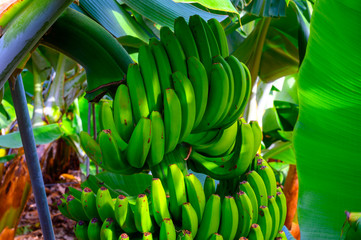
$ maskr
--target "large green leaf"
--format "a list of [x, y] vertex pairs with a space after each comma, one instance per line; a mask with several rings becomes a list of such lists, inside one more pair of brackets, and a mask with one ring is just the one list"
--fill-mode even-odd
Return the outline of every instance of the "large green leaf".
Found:
[[[63, 133], [59, 125], [57, 124], [51, 124], [43, 126], [35, 127], [33, 129], [35, 141], [36, 144], [44, 144], [49, 143], [57, 139], [63, 135]], [[13, 132], [5, 135], [1, 135], [0, 138], [0, 146], [6, 148], [18, 148], [22, 147], [22, 143], [20, 135], [21, 134], [17, 131], [18, 132]]]
[[227, 17], [227, 16], [215, 14], [201, 10], [198, 8], [189, 4], [183, 3], [176, 3], [171, 0], [163, 1], [165, 0], [150, 0], [146, 1], [132, 0], [124, 0], [123, 2], [140, 14], [158, 24], [161, 26], [167, 26], [173, 29], [174, 21], [177, 17], [182, 16], [188, 21], [189, 17], [196, 14], [200, 15], [203, 19], [207, 20], [211, 18], [214, 18], [221, 21]]
[[344, 211], [361, 211], [361, 162], [360, 158], [361, 150], [361, 126], [360, 122], [361, 116], [361, 33], [360, 29], [361, 15], [361, 1], [335, 1], [318, 0], [315, 4], [311, 23], [310, 36], [305, 58], [301, 67], [298, 84], [299, 90], [300, 113], [294, 137], [294, 141], [299, 179], [299, 190], [298, 213], [302, 239], [339, 239], [344, 219]]
[[193, 3], [197, 3], [207, 8], [220, 11], [229, 12], [238, 14], [238, 12], [235, 8], [230, 0], [173, 0], [174, 2]]

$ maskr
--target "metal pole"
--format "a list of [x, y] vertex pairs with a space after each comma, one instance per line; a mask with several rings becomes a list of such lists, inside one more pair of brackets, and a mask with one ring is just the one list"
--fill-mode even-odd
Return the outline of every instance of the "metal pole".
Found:
[[27, 106], [26, 98], [21, 75], [20, 73], [15, 80], [15, 75], [11, 76], [9, 80], [11, 93], [17, 118], [19, 130], [21, 137], [27, 165], [29, 172], [32, 188], [35, 198], [38, 213], [44, 239], [47, 240], [54, 240], [55, 238], [52, 224], [47, 200], [43, 178], [35, 143], [32, 126]]

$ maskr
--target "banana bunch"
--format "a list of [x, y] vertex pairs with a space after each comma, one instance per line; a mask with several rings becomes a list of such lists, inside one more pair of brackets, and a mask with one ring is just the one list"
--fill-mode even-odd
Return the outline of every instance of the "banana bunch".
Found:
[[286, 200], [281, 188], [276, 185], [274, 174], [268, 163], [258, 156], [251, 165], [255, 168], [236, 180], [221, 181], [216, 187], [214, 179], [208, 176], [203, 186], [194, 174], [184, 174], [177, 164], [170, 164], [167, 168], [167, 175], [163, 182], [158, 178], [153, 178], [149, 192], [134, 197], [121, 195], [113, 199], [108, 188], [100, 187], [95, 194], [90, 188], [85, 188], [81, 191], [72, 188], [58, 200], [58, 207], [63, 215], [77, 221], [74, 231], [78, 239], [187, 239], [201, 240], [206, 239], [283, 239], [281, 230], [286, 216]]
[[99, 116], [101, 131], [95, 141], [85, 131], [80, 134], [81, 145], [89, 157], [98, 165], [108, 171], [123, 174], [131, 174], [154, 168], [162, 162], [167, 154], [171, 153], [181, 144], [193, 147], [190, 159], [193, 167], [217, 179], [227, 179], [240, 175], [245, 172], [260, 146], [262, 134], [257, 122], [247, 123], [238, 119], [242, 115], [250, 96], [252, 84], [248, 68], [236, 58], [229, 55], [226, 36], [222, 26], [217, 20], [212, 19], [207, 22], [196, 15], [190, 17], [189, 22], [180, 17], [175, 20], [173, 33], [167, 26], [160, 29], [160, 40], [154, 38], [150, 39], [149, 44], [139, 48], [138, 63], [130, 64], [126, 76], [126, 81], [119, 86], [112, 102], [105, 101], [101, 102]]

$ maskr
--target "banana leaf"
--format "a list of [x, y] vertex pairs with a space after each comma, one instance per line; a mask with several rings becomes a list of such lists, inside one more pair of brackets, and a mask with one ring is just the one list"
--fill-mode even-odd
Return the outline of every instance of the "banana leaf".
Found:
[[361, 35], [360, 27], [361, 17], [361, 1], [344, 1], [338, 0], [332, 1], [318, 0], [315, 4], [311, 22], [309, 39], [305, 57], [300, 70], [298, 84], [300, 110], [299, 117], [294, 136], [294, 140], [299, 178], [298, 218], [302, 239], [340, 239], [341, 231], [345, 217], [344, 211], [361, 211], [361, 163], [360, 159], [361, 151], [361, 123], [361, 47], [360, 43]]

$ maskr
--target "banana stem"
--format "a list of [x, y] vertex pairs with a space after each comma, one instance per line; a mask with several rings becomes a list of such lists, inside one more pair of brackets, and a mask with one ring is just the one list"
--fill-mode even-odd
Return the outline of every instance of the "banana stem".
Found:
[[[92, 108], [91, 103], [90, 101], [88, 104], [88, 110], [87, 127], [87, 131], [90, 136], [91, 134], [91, 120], [92, 110], [91, 112]], [[86, 177], [90, 176], [89, 175], [90, 161], [90, 160], [88, 156], [86, 158]]]
[[46, 196], [44, 183], [39, 161], [36, 149], [35, 141], [26, 101], [25, 92], [20, 72], [16, 78], [14, 77], [17, 75], [12, 75], [9, 80], [11, 93], [17, 118], [20, 133], [22, 141], [32, 186], [33, 191], [35, 198], [36, 205], [38, 210], [39, 219], [43, 234], [45, 240], [55, 239], [52, 224]]

